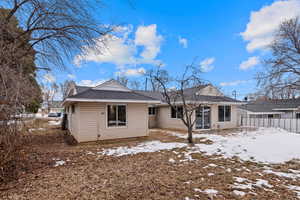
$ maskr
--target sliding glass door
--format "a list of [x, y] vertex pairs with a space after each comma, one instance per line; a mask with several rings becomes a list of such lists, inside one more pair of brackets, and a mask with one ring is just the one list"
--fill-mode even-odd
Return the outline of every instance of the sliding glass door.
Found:
[[210, 129], [211, 121], [211, 108], [207, 106], [200, 106], [196, 111], [196, 129]]

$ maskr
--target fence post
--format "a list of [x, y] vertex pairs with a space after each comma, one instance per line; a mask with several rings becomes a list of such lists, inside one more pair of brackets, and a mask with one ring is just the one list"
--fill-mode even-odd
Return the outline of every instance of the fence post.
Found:
[[298, 118], [296, 118], [296, 133], [298, 133]]
[[286, 121], [286, 118], [284, 118], [284, 128], [286, 131], [286, 125], [285, 127], [286, 122], [285, 124]]
[[292, 132], [292, 118], [290, 118], [290, 132]]

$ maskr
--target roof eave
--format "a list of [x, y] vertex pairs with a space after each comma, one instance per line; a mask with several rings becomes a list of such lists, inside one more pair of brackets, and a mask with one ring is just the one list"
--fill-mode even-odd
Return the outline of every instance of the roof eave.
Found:
[[66, 98], [63, 103], [63, 105], [65, 105], [69, 102], [95, 102], [112, 103], [146, 103], [153, 104], [160, 103], [160, 101], [154, 100], [140, 100], [122, 99], [96, 99], [78, 98]]

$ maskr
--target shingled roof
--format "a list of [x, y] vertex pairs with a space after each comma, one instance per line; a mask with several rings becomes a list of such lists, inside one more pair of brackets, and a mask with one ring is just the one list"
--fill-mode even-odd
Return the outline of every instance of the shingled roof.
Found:
[[277, 112], [285, 110], [293, 109], [297, 109], [300, 105], [300, 99], [298, 98], [296, 99], [281, 99], [269, 100], [265, 100], [253, 101], [239, 107], [242, 109], [245, 110], [252, 112]]
[[94, 99], [110, 100], [114, 99], [123, 100], [132, 100], [151, 101], [156, 101], [157, 99], [147, 96], [134, 92], [135, 91], [130, 92], [120, 91], [100, 90], [89, 88], [82, 92], [72, 96], [67, 97], [69, 98], [76, 99], [91, 99], [96, 100]]
[[[67, 97], [70, 99], [78, 99], [101, 100], [122, 100], [145, 101], [150, 101], [165, 102], [163, 95], [163, 93], [159, 92], [148, 91], [138, 90], [125, 91], [107, 90], [103, 90], [91, 87], [85, 86], [75, 86], [77, 94]], [[185, 89], [184, 94], [187, 101], [215, 102], [216, 103], [221, 102], [236, 103], [240, 103], [240, 101], [224, 96], [215, 96], [201, 95], [197, 93], [208, 85], [198, 85], [200, 86]]]
[[[200, 90], [199, 89], [198, 87], [196, 88], [189, 88], [185, 90], [184, 94], [187, 101], [192, 101], [211, 102], [225, 102], [240, 103], [241, 101], [236, 100], [229, 97], [223, 96], [216, 96], [200, 95], [196, 93]], [[143, 91], [135, 91], [137, 92], [144, 95], [154, 98], [163, 102], [165, 102], [163, 95], [161, 92]]]

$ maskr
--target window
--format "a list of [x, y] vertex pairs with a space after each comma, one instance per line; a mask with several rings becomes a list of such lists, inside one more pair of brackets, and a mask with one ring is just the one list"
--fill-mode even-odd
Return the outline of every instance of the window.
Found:
[[296, 119], [300, 119], [300, 113], [296, 113]]
[[183, 107], [181, 106], [174, 106], [176, 107], [171, 107], [171, 118], [178, 118], [179, 119], [183, 117]]
[[75, 105], [73, 105], [72, 104], [71, 109], [72, 114], [75, 113]]
[[226, 106], [221, 105], [223, 106], [218, 106], [218, 114], [219, 122], [231, 121], [231, 106], [228, 106], [224, 105]]
[[149, 107], [148, 110], [148, 114], [151, 115], [155, 115], [156, 113], [156, 108], [154, 107]]
[[107, 108], [107, 120], [108, 127], [119, 126], [126, 126], [126, 106], [124, 105], [108, 105]]

